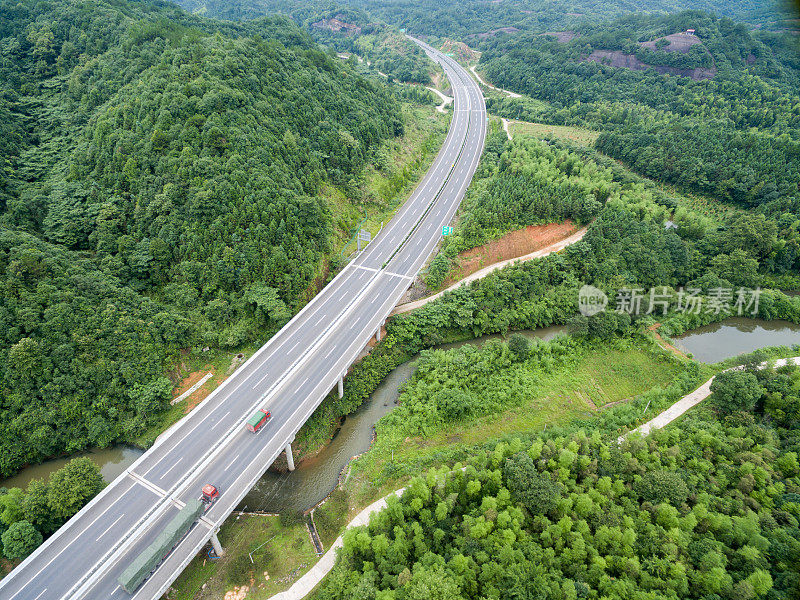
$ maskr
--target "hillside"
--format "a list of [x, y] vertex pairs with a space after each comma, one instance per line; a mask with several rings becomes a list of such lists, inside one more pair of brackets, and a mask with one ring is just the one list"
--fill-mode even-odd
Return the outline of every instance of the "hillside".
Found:
[[177, 2], [194, 14], [244, 21], [268, 15], [279, 14], [289, 16], [316, 41], [339, 52], [355, 54], [373, 68], [384, 74], [404, 82], [428, 84], [433, 65], [419, 47], [406, 38], [393, 22], [382, 22], [373, 15], [373, 5], [357, 6], [351, 2], [346, 5], [332, 5], [326, 2], [301, 2], [294, 0], [240, 1], [222, 0], [181, 0]]
[[45, 3], [0, 1], [0, 132], [6, 159], [2, 176], [2, 247], [0, 383], [3, 396], [0, 473], [8, 474], [27, 462], [140, 433], [163, 408], [171, 387], [163, 372], [180, 349], [194, 344], [232, 347], [275, 330], [302, 303], [335, 239], [330, 207], [320, 194], [323, 185], [342, 190], [352, 205], [358, 202], [360, 176], [382, 142], [404, 132], [398, 101], [387, 87], [358, 75], [351, 66], [322, 52], [310, 38], [285, 18], [267, 18], [241, 26], [194, 18], [168, 3], [60, 1]]
[[[774, 257], [764, 263], [769, 271], [779, 275], [798, 272], [800, 219], [800, 123], [797, 62], [789, 60], [777, 38], [790, 43], [789, 36], [763, 37], [730, 20], [694, 10], [667, 16], [631, 16], [609, 23], [577, 26], [569, 40], [551, 35], [519, 34], [484, 40], [479, 45], [483, 52], [478, 66], [493, 84], [527, 95], [522, 98], [491, 98], [487, 103], [489, 110], [503, 117], [560, 125], [578, 126], [601, 132], [594, 146], [644, 176], [764, 214], [779, 233]], [[672, 40], [692, 40], [673, 49]]]
[[[391, 498], [386, 509], [365, 525], [347, 531], [337, 565], [312, 597], [321, 600], [361, 597], [454, 600], [470, 598], [637, 598], [766, 598], [780, 600], [797, 597], [798, 488], [797, 436], [793, 430], [771, 421], [769, 403], [766, 412], [755, 416], [741, 409], [717, 415], [707, 409], [645, 439], [635, 438], [620, 445], [613, 439], [603, 439], [611, 420], [600, 417], [590, 431], [571, 427], [528, 437], [520, 436], [476, 449], [452, 467], [433, 468], [409, 480], [401, 499]], [[746, 373], [757, 398], [776, 394], [797, 403], [800, 376], [796, 368], [759, 377]]]
[[[502, 2], [489, 2], [481, 0], [351, 0], [338, 3], [339, 8], [359, 9], [368, 12], [371, 19], [407, 29], [415, 34], [462, 38], [472, 35], [494, 35], [503, 31], [526, 30], [539, 32], [570, 27], [577, 23], [603, 21], [634, 13], [662, 14], [676, 12], [687, 8], [686, 4], [674, 0], [634, 1], [613, 0], [609, 2], [599, 2], [595, 0], [506, 0]], [[320, 0], [307, 1], [301, 0], [180, 0], [179, 3], [191, 12], [226, 19], [252, 19], [276, 12], [300, 16], [312, 12], [331, 10], [331, 3]], [[789, 4], [780, 2], [765, 2], [755, 3], [748, 0], [701, 0], [691, 4], [693, 8], [731, 17], [737, 20], [772, 29], [792, 27]]]

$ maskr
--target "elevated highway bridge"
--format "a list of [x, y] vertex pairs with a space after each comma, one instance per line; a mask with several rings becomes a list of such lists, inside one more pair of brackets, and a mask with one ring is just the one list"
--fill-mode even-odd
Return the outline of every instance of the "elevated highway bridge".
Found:
[[[459, 64], [419, 40], [415, 40], [445, 71], [454, 93], [454, 113], [445, 142], [419, 186], [378, 236], [284, 327], [203, 402], [165, 434], [152, 447], [0, 583], [0, 597], [4, 600], [155, 600], [163, 594], [178, 575], [210, 539], [217, 546], [216, 531], [281, 452], [285, 451], [292, 468], [291, 444], [296, 433], [332, 389], [339, 387], [347, 370], [373, 335], [379, 335], [381, 326], [439, 242], [443, 227], [452, 219], [478, 165], [485, 139], [487, 120], [484, 102], [477, 84]], [[118, 577], [190, 499], [196, 499], [205, 483], [217, 485], [222, 494], [142, 585], [131, 596], [120, 587]], [[269, 409], [273, 419], [256, 434], [246, 431], [245, 422], [259, 408]]]

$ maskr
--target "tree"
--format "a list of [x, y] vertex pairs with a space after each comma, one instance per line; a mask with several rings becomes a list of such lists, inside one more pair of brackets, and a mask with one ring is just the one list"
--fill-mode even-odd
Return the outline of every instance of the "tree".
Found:
[[446, 420], [459, 420], [469, 416], [473, 410], [473, 406], [476, 400], [473, 395], [463, 389], [450, 387], [440, 391], [435, 395], [434, 400], [441, 413]]
[[71, 460], [66, 466], [51, 474], [47, 494], [47, 501], [54, 518], [65, 521], [76, 513], [103, 488], [105, 484], [96, 464], [87, 457]]
[[60, 522], [54, 519], [48, 500], [49, 485], [44, 480], [34, 479], [29, 484], [26, 490], [22, 503], [22, 510], [24, 519], [34, 525], [38, 531], [44, 534], [49, 534], [57, 528]]
[[24, 498], [24, 491], [19, 488], [11, 488], [4, 494], [0, 496], [0, 521], [7, 525], [10, 525], [22, 519], [23, 515], [22, 505]]
[[245, 290], [245, 298], [248, 303], [254, 304], [257, 308], [257, 314], [264, 323], [271, 322], [271, 324], [279, 326], [284, 324], [291, 315], [286, 305], [280, 298], [278, 290], [262, 283], [254, 283]]
[[757, 260], [749, 257], [744, 250], [737, 248], [729, 254], [721, 254], [712, 258], [711, 264], [713, 269], [724, 279], [731, 282], [735, 286], [754, 286], [758, 280], [758, 268], [759, 264]]
[[516, 361], [524, 361], [528, 358], [530, 349], [530, 340], [522, 334], [515, 333], [510, 336], [508, 344], [509, 349], [515, 357]]
[[519, 452], [506, 460], [503, 471], [510, 490], [516, 499], [520, 502], [533, 514], [546, 514], [555, 508], [562, 492], [561, 485], [540, 474], [529, 455], [524, 452]]
[[409, 583], [404, 586], [405, 597], [409, 600], [459, 600], [463, 597], [457, 583], [440, 565], [428, 568], [415, 569]]
[[145, 417], [152, 416], [162, 410], [170, 396], [173, 386], [172, 382], [167, 377], [159, 377], [145, 384], [136, 384], [132, 386], [128, 393], [138, 414]]
[[21, 520], [14, 523], [2, 534], [3, 552], [6, 557], [11, 560], [22, 559], [26, 557], [43, 542], [42, 534], [34, 528], [32, 524], [25, 520]]
[[636, 491], [643, 500], [656, 504], [668, 501], [674, 506], [680, 506], [686, 499], [688, 495], [688, 487], [681, 477], [673, 471], [659, 470], [646, 473], [644, 476], [635, 486]]
[[751, 411], [761, 397], [764, 391], [754, 374], [743, 371], [726, 371], [716, 376], [712, 382], [710, 388], [712, 393], [711, 402], [722, 411], [729, 413], [740, 410]]
[[762, 214], [739, 213], [731, 222], [723, 237], [724, 249], [732, 255], [735, 250], [739, 249], [748, 254], [757, 258], [764, 258], [772, 251], [777, 241], [777, 224]]

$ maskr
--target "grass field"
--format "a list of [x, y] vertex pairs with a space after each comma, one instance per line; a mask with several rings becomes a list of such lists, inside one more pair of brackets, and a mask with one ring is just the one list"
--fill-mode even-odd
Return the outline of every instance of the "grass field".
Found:
[[512, 121], [509, 128], [512, 137], [518, 135], [528, 135], [539, 138], [544, 138], [551, 137], [569, 140], [580, 145], [589, 146], [593, 145], [599, 134], [599, 132], [578, 127], [551, 125], [521, 121]]
[[344, 528], [349, 521], [349, 515], [350, 507], [348, 493], [343, 488], [337, 488], [330, 496], [323, 505], [314, 510], [314, 521], [321, 541], [325, 550], [329, 548], [335, 540], [342, 532]]
[[219, 538], [226, 551], [226, 556], [212, 561], [206, 557], [196, 557], [177, 579], [166, 596], [169, 600], [220, 600], [235, 587], [248, 586], [247, 600], [263, 600], [288, 587], [317, 562], [317, 558], [306, 527], [302, 522], [291, 524], [281, 523], [279, 516], [246, 516], [228, 518], [220, 531]]
[[[392, 480], [385, 475], [393, 470], [390, 462], [402, 466], [428, 461], [438, 455], [464, 449], [517, 432], [535, 432], [549, 425], [564, 424], [575, 418], [590, 416], [610, 404], [630, 399], [657, 386], [664, 387], [682, 371], [681, 365], [665, 358], [665, 353], [655, 354], [643, 345], [633, 344], [628, 349], [600, 348], [585, 352], [575, 364], [555, 370], [544, 377], [532, 372], [527, 387], [533, 391], [515, 406], [498, 413], [440, 428], [430, 435], [404, 437], [378, 425], [378, 439], [370, 451], [353, 463], [347, 489], [352, 502], [362, 507], [376, 498], [401, 485], [399, 480]], [[515, 375], [522, 378], [526, 377], [524, 372]]]

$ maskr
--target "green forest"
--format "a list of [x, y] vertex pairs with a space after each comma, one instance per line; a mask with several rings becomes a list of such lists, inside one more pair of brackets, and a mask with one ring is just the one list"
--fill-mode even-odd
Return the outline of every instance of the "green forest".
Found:
[[[567, 248], [559, 259], [560, 271], [572, 273], [576, 279], [614, 290], [629, 285], [711, 288], [716, 287], [777, 287], [795, 290], [800, 284], [800, 216], [791, 212], [732, 211], [721, 217], [712, 217], [670, 195], [649, 180], [639, 177], [595, 150], [552, 139], [543, 141], [520, 135], [510, 142], [503, 131], [494, 131], [488, 138], [482, 162], [465, 200], [453, 236], [447, 238], [425, 274], [427, 284], [435, 289], [445, 279], [457, 254], [520, 227], [571, 218], [581, 225], [592, 221], [583, 240]], [[677, 229], [664, 228], [669, 219], [677, 225]]]
[[[562, 43], [551, 36], [526, 33], [497, 37], [480, 42], [481, 65], [492, 82], [546, 103], [533, 105], [528, 99], [501, 99], [488, 101], [489, 109], [502, 116], [565, 125], [582, 125], [602, 132], [595, 145], [601, 152], [623, 161], [640, 173], [701, 193], [750, 207], [777, 218], [800, 212], [798, 188], [800, 181], [800, 68], [796, 38], [787, 33], [751, 32], [743, 24], [697, 11], [688, 11], [660, 17], [634, 15], [609, 23], [576, 26], [577, 37]], [[596, 52], [615, 53], [620, 57], [633, 57], [649, 66], [643, 71], [617, 67], [587, 58]], [[672, 42], [663, 36], [680, 33], [693, 28], [695, 35], [682, 34], [681, 39], [691, 38], [688, 49], [667, 50]], [[706, 67], [707, 75], [685, 75], [694, 67]], [[671, 73], [658, 73], [657, 66], [675, 70]], [[641, 45], [655, 41], [656, 50]]]
[[360, 202], [361, 173], [375, 160], [381, 143], [404, 131], [398, 97], [389, 86], [359, 74], [353, 66], [320, 49], [312, 39], [283, 16], [238, 25], [196, 18], [167, 3], [113, 2], [4, 2], [0, 3], [0, 134], [4, 156], [0, 196], [0, 304], [1, 474], [8, 475], [27, 463], [140, 434], [165, 407], [173, 385], [164, 373], [181, 348], [196, 346], [231, 348], [273, 333], [324, 282], [326, 258], [339, 238], [320, 187], [335, 185], [354, 206]]
[[[388, 507], [364, 526], [346, 531], [340, 561], [314, 597], [321, 599], [345, 598], [416, 599], [502, 598], [633, 598], [637, 599], [674, 598], [795, 598], [800, 582], [797, 566], [800, 555], [800, 470], [798, 441], [794, 426], [800, 395], [800, 372], [794, 367], [773, 371], [739, 371], [717, 379], [710, 406], [694, 411], [676, 427], [669, 427], [644, 438], [632, 437], [619, 444], [603, 435], [610, 433], [602, 418], [591, 429], [557, 429], [525, 439], [515, 438], [476, 452], [463, 469], [461, 463], [437, 468], [410, 480], [401, 498], [389, 498]], [[461, 373], [480, 378], [481, 362], [450, 365], [439, 360], [438, 372], [459, 368]], [[544, 365], [547, 358], [539, 351], [523, 360]], [[437, 379], [427, 368], [419, 379]]]
[[[352, 0], [333, 2], [324, 0], [180, 0], [179, 4], [194, 13], [232, 20], [257, 18], [275, 12], [286, 14], [303, 15], [334, 9], [348, 8], [366, 11], [374, 19], [420, 34], [461, 39], [471, 35], [493, 32], [501, 28], [510, 27], [521, 30], [544, 31], [573, 26], [577, 23], [603, 21], [632, 13], [669, 13], [683, 10], [687, 4], [673, 0], [637, 1], [612, 0], [608, 2], [593, 0], [506, 0], [501, 3], [478, 0]], [[739, 21], [776, 28], [791, 23], [790, 2], [756, 2], [752, 0], [702, 0], [692, 3], [693, 8], [730, 16]]]

